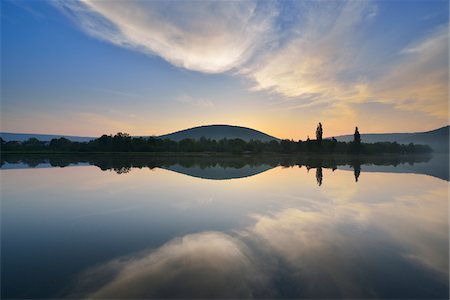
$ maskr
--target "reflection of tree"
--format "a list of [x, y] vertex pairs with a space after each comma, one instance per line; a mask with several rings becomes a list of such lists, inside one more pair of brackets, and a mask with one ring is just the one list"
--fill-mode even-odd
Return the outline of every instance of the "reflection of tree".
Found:
[[360, 175], [361, 169], [361, 168], [360, 164], [356, 164], [353, 166], [354, 170], [355, 181], [358, 182], [358, 179]]
[[322, 167], [320, 166], [319, 165], [316, 169], [316, 179], [319, 186], [321, 186], [323, 178], [323, 176]]
[[81, 163], [94, 165], [103, 170], [113, 170], [120, 174], [128, 173], [135, 168], [142, 168], [147, 167], [152, 169], [157, 167], [168, 168], [175, 165], [181, 166], [185, 168], [198, 168], [203, 169], [214, 168], [228, 169], [226, 168], [241, 169], [245, 167], [245, 170], [262, 166], [273, 167], [279, 166], [288, 167], [298, 166], [300, 167], [305, 166], [307, 170], [316, 168], [316, 175], [317, 183], [321, 186], [323, 179], [323, 168], [335, 170], [339, 166], [347, 165], [352, 167], [354, 171], [355, 180], [358, 181], [361, 171], [361, 165], [373, 165], [394, 166], [406, 163], [413, 164], [417, 162], [426, 162], [430, 160], [431, 156], [407, 156], [403, 155], [383, 156], [344, 156], [314, 155], [308, 156], [286, 155], [279, 156], [275, 155], [247, 156], [225, 156], [221, 157], [213, 156], [160, 156], [144, 154], [140, 155], [136, 154], [80, 154], [1, 154], [1, 164], [8, 163], [15, 164], [22, 163], [26, 164], [30, 167], [34, 167], [42, 164], [49, 164], [55, 167], [62, 167]]
[[118, 174], [125, 174], [130, 172], [131, 168], [132, 167], [122, 167], [118, 168], [114, 168], [114, 171]]

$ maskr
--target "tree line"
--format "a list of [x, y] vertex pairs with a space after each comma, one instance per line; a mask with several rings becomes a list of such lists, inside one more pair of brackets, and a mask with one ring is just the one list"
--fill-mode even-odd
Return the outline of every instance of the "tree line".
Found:
[[296, 153], [327, 154], [381, 154], [385, 153], [400, 154], [419, 154], [432, 152], [431, 148], [426, 145], [409, 144], [405, 145], [394, 142], [362, 143], [358, 127], [355, 128], [354, 138], [352, 142], [338, 142], [334, 137], [330, 139], [323, 139], [323, 128], [320, 122], [317, 127], [315, 141], [309, 138], [305, 141], [283, 140], [275, 140], [264, 142], [257, 140], [244, 141], [240, 138], [215, 140], [202, 137], [198, 139], [184, 139], [180, 141], [176, 141], [154, 137], [132, 137], [128, 134], [120, 132], [114, 135], [103, 135], [99, 138], [86, 142], [74, 142], [64, 138], [53, 139], [49, 142], [40, 141], [34, 137], [22, 142], [14, 141], [7, 142], [0, 138], [2, 151], [13, 152], [172, 152], [176, 153], [183, 152], [209, 152], [243, 154], [274, 153], [284, 153], [291, 154]]

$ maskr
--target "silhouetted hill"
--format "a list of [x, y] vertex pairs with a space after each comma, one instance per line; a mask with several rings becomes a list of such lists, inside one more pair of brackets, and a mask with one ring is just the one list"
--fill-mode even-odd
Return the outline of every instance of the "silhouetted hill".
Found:
[[[449, 126], [445, 126], [437, 129], [425, 132], [409, 133], [394, 133], [372, 134], [361, 134], [361, 138], [362, 142], [366, 143], [385, 142], [397, 142], [401, 144], [407, 144], [411, 143], [418, 144], [425, 144], [430, 146], [434, 151], [439, 152], [449, 152]], [[335, 138], [339, 141], [348, 142], [353, 140], [353, 135], [344, 135], [342, 136], [338, 136]]]
[[58, 135], [42, 134], [20, 133], [14, 133], [0, 132], [0, 136], [3, 140], [8, 141], [25, 141], [29, 139], [30, 138], [35, 138], [41, 141], [49, 141], [55, 138], [62, 138], [62, 137], [66, 138], [71, 141], [76, 142], [86, 142], [94, 139], [97, 137], [88, 137], [74, 136]]
[[169, 134], [163, 135], [158, 138], [167, 139], [178, 141], [188, 138], [193, 139], [199, 139], [202, 137], [209, 139], [219, 140], [224, 138], [231, 139], [239, 138], [245, 141], [255, 140], [259, 140], [264, 142], [278, 139], [274, 137], [253, 129], [244, 127], [227, 125], [209, 125], [205, 126], [201, 126], [183, 130]]
[[[227, 125], [210, 125], [196, 127], [160, 136], [159, 138], [179, 141], [186, 138], [199, 139], [203, 136], [210, 139], [219, 140], [225, 138], [230, 139], [239, 138], [245, 141], [254, 140], [259, 140], [264, 142], [272, 140], [280, 140], [274, 137], [253, 129], [244, 127]], [[361, 134], [362, 142], [366, 143], [385, 142], [397, 142], [401, 144], [409, 144], [409, 143], [429, 145], [436, 152], [449, 152], [449, 125], [441, 128], [426, 132], [408, 133], [394, 133], [372, 134]], [[95, 137], [67, 136], [63, 135], [38, 134], [24, 133], [10, 133], [0, 132], [0, 137], [6, 141], [24, 141], [30, 138], [36, 138], [41, 141], [50, 141], [51, 139], [64, 137], [74, 142], [85, 142], [95, 139]], [[339, 141], [347, 142], [353, 140], [353, 135], [344, 135], [335, 137]]]
[[[239, 138], [245, 141], [255, 140], [259, 140], [264, 142], [279, 139], [254, 129], [244, 127], [227, 125], [208, 125], [206, 126], [201, 126], [183, 130], [160, 136], [157, 138], [168, 139], [178, 141], [188, 138], [197, 140], [203, 137], [210, 139], [219, 140], [225, 138], [230, 139]], [[22, 133], [12, 133], [0, 132], [0, 137], [6, 141], [25, 141], [31, 138], [36, 138], [41, 141], [49, 141], [55, 138], [59, 138], [63, 137], [74, 142], [86, 142], [94, 139], [97, 137], [87, 137], [58, 135], [42, 134]]]

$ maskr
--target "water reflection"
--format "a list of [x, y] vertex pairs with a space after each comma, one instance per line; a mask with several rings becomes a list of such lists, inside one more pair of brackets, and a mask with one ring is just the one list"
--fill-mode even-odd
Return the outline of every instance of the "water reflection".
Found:
[[[414, 198], [395, 199], [385, 203], [370, 204], [350, 202], [315, 203], [313, 209], [286, 208], [275, 213], [253, 215], [253, 225], [226, 233], [216, 232], [204, 232], [188, 235], [172, 240], [155, 250], [125, 257], [118, 258], [84, 272], [68, 297], [111, 298], [344, 298], [416, 298], [439, 298], [448, 295], [448, 231], [445, 212], [446, 204], [424, 192]], [[437, 193], [445, 194], [444, 190], [438, 188]], [[424, 209], [423, 202], [429, 207]]]
[[[253, 176], [279, 166], [287, 167], [304, 166], [308, 169], [316, 169], [316, 176], [317, 184], [321, 186], [323, 179], [322, 168], [335, 169], [349, 167], [353, 169], [356, 183], [358, 181], [362, 166], [368, 170], [387, 172], [398, 172], [426, 174], [449, 181], [448, 167], [448, 155], [421, 155], [417, 156], [403, 155], [375, 156], [363, 156], [359, 157], [347, 156], [236, 156], [222, 157], [206, 156], [182, 157], [117, 154], [112, 155], [33, 155], [8, 154], [1, 157], [1, 168], [21, 168], [28, 167], [33, 168], [41, 166], [62, 167], [77, 165], [94, 165], [103, 170], [111, 170], [119, 174], [129, 173], [133, 168], [161, 168], [199, 178], [219, 180], [241, 178]], [[430, 160], [439, 162], [432, 166], [423, 169], [422, 165], [427, 164]]]
[[164, 298], [252, 298], [256, 296], [268, 296], [269, 288], [266, 284], [266, 280], [251, 255], [250, 250], [242, 241], [227, 234], [216, 232], [203, 232], [203, 233], [187, 235], [173, 240], [156, 250], [134, 256], [116, 259], [97, 267], [88, 270], [81, 275], [72, 292], [68, 297], [82, 298], [86, 297], [93, 298], [119, 299]]
[[354, 168], [354, 171], [355, 181], [358, 182], [358, 178], [359, 178], [361, 171], [361, 167], [359, 163], [358, 165], [356, 165], [352, 168]]
[[[109, 157], [87, 156], [79, 158], [62, 157], [61, 165], [70, 166], [76, 163], [88, 166], [56, 168], [58, 159], [51, 157], [17, 158], [2, 158], [1, 263], [2, 298], [116, 298], [382, 298], [448, 298], [449, 259], [448, 182], [431, 176], [402, 173], [442, 174], [425, 166], [438, 165], [432, 157], [413, 162], [395, 157], [396, 166], [387, 158], [366, 159], [273, 157], [269, 158], [189, 158]], [[37, 167], [19, 170], [7, 169], [28, 161]], [[216, 179], [242, 178], [238, 180], [203, 180], [202, 177]]]
[[322, 167], [321, 166], [317, 166], [316, 169], [316, 177], [317, 183], [320, 187], [322, 185], [323, 175], [322, 171]]

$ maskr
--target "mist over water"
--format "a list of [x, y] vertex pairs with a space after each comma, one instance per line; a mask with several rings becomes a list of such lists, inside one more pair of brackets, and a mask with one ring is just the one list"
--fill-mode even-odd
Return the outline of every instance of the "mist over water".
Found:
[[2, 182], [1, 201], [2, 298], [134, 298], [444, 298], [448, 298], [449, 261], [448, 192], [448, 156], [371, 158], [317, 157], [226, 157], [222, 158], [150, 157], [71, 157], [11, 156], [2, 158], [1, 177]]

